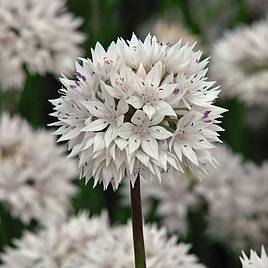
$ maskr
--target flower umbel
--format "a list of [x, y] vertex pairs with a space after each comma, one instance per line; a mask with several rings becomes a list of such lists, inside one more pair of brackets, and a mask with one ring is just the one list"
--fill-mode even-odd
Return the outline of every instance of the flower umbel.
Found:
[[44, 1], [30, 0], [17, 1], [15, 0], [1, 0], [0, 5], [0, 82], [2, 90], [19, 89], [23, 87], [26, 74], [24, 67], [26, 67], [29, 72], [41, 74], [48, 72], [58, 75], [62, 72], [69, 72], [73, 70], [73, 62], [82, 52], [80, 46], [85, 39], [84, 35], [77, 30], [83, 21], [79, 18], [76, 18], [70, 13], [66, 11], [66, 0], [48, 0]]
[[44, 130], [35, 130], [25, 121], [18, 117], [12, 117], [4, 113], [0, 119], [0, 201], [3, 205], [12, 215], [21, 219], [24, 223], [28, 223], [33, 219], [38, 220], [41, 224], [46, 224], [51, 221], [60, 221], [66, 217], [70, 206], [71, 198], [76, 192], [76, 188], [71, 181], [76, 176], [75, 161], [66, 159], [63, 146], [57, 146], [55, 138], [48, 132]]
[[200, 60], [202, 53], [193, 51], [193, 46], [183, 45], [181, 41], [173, 45], [159, 43], [156, 38], [148, 35], [142, 43], [134, 34], [129, 42], [119, 38], [116, 42], [112, 42], [107, 51], [98, 43], [92, 53], [92, 59], [82, 59], [82, 64], [76, 63], [76, 79], [72, 80], [64, 77], [60, 80], [65, 87], [60, 91], [62, 95], [59, 99], [52, 101], [55, 111], [51, 114], [60, 120], [52, 125], [60, 127], [55, 133], [61, 136], [60, 140], [67, 140], [71, 151], [70, 156], [78, 156], [81, 175], [86, 177], [86, 181], [93, 177], [96, 184], [103, 181], [105, 190], [111, 182], [114, 189], [118, 188], [119, 183], [125, 178], [130, 179], [133, 185], [138, 175], [143, 179], [153, 180], [157, 177], [160, 182], [166, 172], [174, 172], [181, 173], [188, 168], [199, 173], [206, 172], [206, 168], [202, 160], [206, 154], [207, 163], [214, 164], [213, 157], [210, 153], [213, 143], [219, 141], [217, 132], [222, 130], [217, 124], [220, 117], [225, 110], [214, 105], [215, 100], [220, 92], [218, 88], [213, 87], [214, 83], [207, 81], [206, 75], [207, 71], [206, 67], [208, 60]]

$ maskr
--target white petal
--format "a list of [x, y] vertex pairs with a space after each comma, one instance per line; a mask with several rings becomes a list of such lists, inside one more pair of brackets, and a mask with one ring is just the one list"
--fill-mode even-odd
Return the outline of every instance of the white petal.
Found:
[[149, 87], [157, 88], [158, 87], [162, 77], [162, 64], [163, 63], [159, 62], [157, 63], [156, 63], [147, 75], [145, 79], [146, 86]]
[[148, 166], [148, 165], [150, 158], [147, 154], [144, 153], [140, 150], [136, 152], [135, 155], [137, 158], [138, 159], [146, 166]]
[[108, 107], [113, 110], [115, 109], [115, 103], [114, 99], [109, 93], [106, 89], [104, 85], [103, 87], [103, 85], [101, 82], [102, 94], [105, 100], [105, 106]]
[[199, 165], [198, 160], [196, 154], [193, 149], [189, 146], [185, 144], [183, 145], [181, 145], [181, 149], [183, 154], [192, 162], [196, 165], [198, 166]]
[[143, 63], [140, 63], [139, 67], [138, 68], [137, 73], [140, 77], [145, 78], [146, 74], [146, 71], [144, 67]]
[[104, 148], [105, 146], [105, 145], [103, 141], [103, 133], [97, 133], [94, 138], [94, 147], [93, 151], [94, 153]]
[[155, 112], [155, 108], [150, 104], [147, 104], [143, 106], [143, 110], [147, 115], [149, 118], [150, 119], [151, 119]]
[[116, 144], [119, 148], [121, 151], [125, 149], [127, 147], [128, 143], [128, 141], [120, 138], [119, 137], [114, 140]]
[[156, 110], [160, 113], [166, 116], [177, 116], [175, 112], [171, 106], [171, 105], [164, 101], [160, 100], [157, 104], [156, 106]]
[[178, 142], [176, 141], [175, 140], [173, 147], [174, 150], [176, 155], [181, 162], [182, 160], [182, 153], [181, 148]]
[[146, 137], [142, 142], [142, 148], [145, 153], [157, 160], [158, 160], [158, 144], [156, 140], [151, 138], [152, 137]]
[[112, 125], [110, 125], [106, 131], [105, 133], [105, 137], [104, 135], [106, 147], [108, 147], [112, 141], [113, 140], [115, 139], [118, 134], [118, 128]]
[[146, 118], [146, 114], [142, 111], [141, 110], [137, 110], [134, 114], [131, 119], [131, 122], [136, 125], [138, 125], [143, 124]]
[[96, 120], [95, 120], [91, 122], [85, 127], [81, 130], [84, 131], [98, 131], [103, 130], [106, 126], [107, 128], [108, 124], [106, 120], [104, 119], [98, 119]]
[[160, 112], [156, 112], [153, 116], [150, 122], [150, 126], [152, 126], [157, 125], [163, 121], [165, 116], [164, 114]]
[[118, 133], [121, 138], [125, 139], [129, 139], [133, 134], [133, 128], [134, 128], [136, 127], [132, 124], [128, 122], [124, 123], [123, 124], [120, 128], [119, 131], [119, 133]]
[[113, 87], [109, 85], [102, 83], [102, 84], [106, 89], [112, 97], [119, 99], [123, 96], [123, 92], [117, 87]]
[[165, 129], [165, 128], [158, 126], [154, 126], [149, 128], [149, 133], [154, 139], [163, 140], [168, 138], [172, 136], [173, 134]]
[[158, 93], [159, 98], [164, 99], [171, 95], [172, 94], [174, 89], [179, 85], [176, 84], [168, 84], [161, 86], [159, 89], [159, 95]]
[[124, 100], [126, 99], [121, 98], [118, 103], [117, 107], [117, 111], [121, 114], [124, 114], [128, 112], [129, 108], [128, 103]]
[[105, 117], [107, 114], [107, 110], [103, 103], [102, 103], [99, 101], [83, 101], [81, 102], [85, 107], [93, 116], [101, 118]]
[[130, 96], [127, 100], [127, 102], [131, 105], [136, 109], [140, 109], [142, 107], [144, 103], [141, 97], [135, 96]]
[[140, 136], [136, 135], [134, 135], [130, 137], [129, 140], [129, 153], [132, 153], [136, 151], [139, 147], [141, 143], [141, 139]]

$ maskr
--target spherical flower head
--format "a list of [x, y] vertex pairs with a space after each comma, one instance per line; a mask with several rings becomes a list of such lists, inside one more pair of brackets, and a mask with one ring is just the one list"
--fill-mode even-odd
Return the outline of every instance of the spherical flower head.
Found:
[[126, 178], [134, 184], [138, 175], [143, 179], [151, 181], [157, 179], [161, 182], [168, 172], [182, 173], [186, 169], [205, 172], [206, 166], [214, 163], [210, 150], [214, 147], [213, 143], [219, 141], [218, 132], [222, 130], [217, 124], [221, 115], [225, 110], [213, 105], [220, 91], [213, 86], [214, 82], [207, 81], [206, 74], [207, 59], [200, 61], [202, 53], [193, 51], [193, 46], [183, 45], [181, 41], [173, 45], [162, 44], [149, 34], [142, 43], [133, 33], [131, 40], [127, 41], [119, 39], [108, 47], [107, 51], [98, 43], [92, 53], [92, 59], [82, 60], [82, 64], [76, 64], [76, 79], [72, 80], [65, 77], [61, 79], [64, 88], [60, 90], [62, 96], [58, 99], [52, 101], [55, 111], [51, 114], [60, 120], [52, 125], [60, 126], [55, 133], [61, 135], [60, 141], [68, 141], [72, 156], [78, 155], [81, 176], [85, 176], [87, 181], [93, 177], [96, 183], [103, 182], [105, 190], [111, 182], [114, 189], [118, 188], [119, 183]]
[[37, 219], [40, 223], [45, 224], [51, 221], [58, 221], [65, 218], [70, 206], [71, 197], [76, 193], [76, 189], [72, 182], [76, 174], [75, 164], [73, 160], [66, 159], [64, 152], [64, 147], [57, 145], [55, 140], [50, 133], [44, 130], [34, 130], [27, 122], [16, 116], [12, 117], [4, 113], [0, 119], [0, 201], [9, 212], [14, 216], [19, 218], [25, 223], [29, 223], [31, 219]]
[[[257, 104], [267, 105], [268, 101], [268, 93], [267, 89], [268, 77], [267, 63], [268, 61], [268, 55], [266, 47], [268, 32], [267, 27], [268, 23], [268, 19], [266, 19], [249, 26], [241, 27], [229, 32], [216, 44], [212, 53], [211, 76], [220, 81], [223, 85], [223, 96], [230, 97], [237, 96], [248, 105]], [[234, 51], [237, 53], [232, 53]]]
[[24, 67], [31, 73], [37, 73], [42, 75], [47, 72], [59, 75], [62, 72], [69, 72], [73, 70], [73, 62], [81, 53], [80, 46], [84, 40], [84, 35], [77, 30], [83, 20], [76, 18], [70, 13], [66, 11], [65, 0], [48, 0], [44, 1], [30, 0], [17, 1], [15, 0], [2, 0], [0, 4], [0, 82], [2, 90], [15, 89], [20, 89], [23, 87], [26, 74]]
[[[93, 243], [89, 243], [87, 247], [84, 250], [84, 254], [77, 262], [75, 267], [88, 268], [111, 267], [123, 268], [127, 267], [131, 268], [134, 267], [134, 258], [131, 225], [130, 223], [126, 225], [114, 228], [98, 239]], [[148, 268], [173, 268], [177, 267], [188, 268], [205, 268], [202, 264], [198, 263], [196, 256], [189, 254], [190, 245], [179, 243], [181, 244], [176, 244], [177, 237], [168, 237], [166, 229], [164, 228], [159, 229], [154, 226], [147, 225], [144, 230], [145, 246], [146, 259]]]
[[77, 267], [73, 263], [77, 258], [81, 258], [83, 251], [87, 244], [92, 244], [97, 239], [106, 234], [109, 229], [107, 213], [103, 213], [99, 216], [89, 218], [88, 213], [81, 213], [80, 215], [71, 218], [67, 221], [59, 224], [50, 224], [44, 229], [35, 234], [28, 232], [19, 240], [14, 241], [15, 248], [7, 248], [0, 258], [4, 263], [0, 267], [3, 268], [26, 268], [30, 267], [69, 268]]
[[242, 264], [242, 268], [264, 268], [268, 267], [268, 258], [265, 251], [264, 247], [262, 247], [261, 252], [261, 256], [259, 257], [255, 251], [251, 250], [250, 252], [250, 256], [249, 259], [243, 251], [242, 253], [242, 257], [240, 257], [241, 262]]

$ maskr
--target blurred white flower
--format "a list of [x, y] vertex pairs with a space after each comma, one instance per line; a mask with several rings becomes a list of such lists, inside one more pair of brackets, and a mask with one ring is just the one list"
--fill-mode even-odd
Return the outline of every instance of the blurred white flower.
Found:
[[213, 143], [219, 141], [217, 132], [223, 130], [216, 125], [224, 110], [213, 105], [220, 91], [213, 86], [214, 82], [207, 81], [206, 72], [207, 59], [200, 61], [202, 53], [193, 51], [193, 46], [183, 45], [181, 41], [174, 45], [160, 44], [156, 38], [148, 35], [143, 43], [134, 34], [129, 42], [119, 39], [108, 47], [107, 51], [98, 43], [92, 53], [92, 60], [83, 59], [81, 65], [76, 63], [76, 80], [70, 80], [64, 76], [61, 81], [65, 88], [61, 89], [62, 96], [58, 99], [52, 101], [54, 108], [53, 116], [60, 120], [52, 125], [60, 127], [54, 134], [61, 135], [60, 141], [64, 140], [68, 141], [72, 156], [79, 156], [79, 168], [82, 176], [86, 176], [86, 182], [91, 178], [95, 179], [95, 184], [103, 182], [105, 190], [111, 182], [115, 190], [124, 178], [129, 178], [133, 184], [138, 176], [146, 180], [161, 180], [167, 171], [181, 173], [188, 168], [199, 174], [206, 172], [206, 168], [202, 160], [205, 153], [207, 165], [213, 164], [213, 157], [210, 153]]
[[48, 225], [45, 229], [38, 232], [37, 234], [26, 232], [22, 238], [14, 241], [15, 248], [7, 248], [0, 258], [4, 263], [0, 267], [5, 268], [25, 268], [32, 267], [55, 268], [73, 268], [79, 266], [75, 266], [74, 261], [76, 261], [83, 256], [83, 251], [87, 244], [92, 245], [98, 239], [103, 236], [109, 231], [108, 218], [105, 212], [99, 216], [90, 218], [86, 213], [81, 213], [80, 215], [70, 218], [66, 223]]
[[67, 12], [65, 0], [48, 0], [44, 1], [32, 0], [23, 0], [19, 1], [13, 0], [1, 0], [0, 5], [0, 82], [2, 90], [15, 89], [22, 89], [26, 75], [24, 67], [31, 73], [37, 73], [42, 74], [49, 72], [56, 74], [63, 72], [69, 72], [73, 70], [73, 62], [82, 52], [80, 46], [84, 39], [84, 35], [77, 31], [82, 22], [80, 18], [75, 18], [72, 14]]
[[182, 39], [184, 43], [187, 43], [191, 45], [198, 41], [198, 37], [193, 34], [186, 29], [183, 25], [182, 23], [170, 22], [166, 20], [158, 19], [158, 20], [151, 22], [148, 23], [142, 27], [142, 33], [147, 33], [141, 35], [145, 37], [148, 32], [156, 36], [159, 41], [165, 43], [165, 42], [173, 44], [177, 42], [181, 39]]
[[250, 245], [267, 244], [268, 224], [268, 190], [267, 183], [268, 165], [267, 163], [260, 167], [248, 162], [242, 163], [241, 157], [232, 153], [230, 150], [224, 147], [219, 147], [215, 152], [215, 157], [220, 164], [218, 168], [209, 171], [206, 179], [196, 184], [195, 191], [203, 197], [207, 201], [208, 207], [208, 216], [210, 232], [216, 237], [226, 241], [235, 248], [242, 248], [246, 249]]
[[[132, 236], [130, 224], [124, 226], [120, 226], [115, 228], [98, 239], [93, 243], [88, 243], [88, 246], [83, 250], [84, 254], [83, 258], [78, 259], [75, 267], [84, 268], [90, 268], [111, 267], [122, 268], [127, 267], [129, 268], [134, 267], [134, 260]], [[182, 243], [176, 245], [177, 237], [168, 238], [166, 228], [158, 229], [154, 226], [147, 225], [144, 230], [146, 258], [148, 268], [175, 268], [179, 267], [184, 268], [205, 268], [202, 264], [198, 263], [196, 256], [189, 254], [190, 246]]]
[[217, 42], [212, 53], [211, 76], [223, 84], [223, 96], [237, 96], [247, 104], [258, 104], [267, 105], [268, 101], [268, 92], [267, 88], [268, 78], [268, 71], [267, 67], [268, 59], [268, 55], [266, 46], [268, 39], [268, 19], [265, 19], [250, 26], [246, 26], [238, 28], [225, 34], [225, 36]]
[[242, 253], [242, 257], [240, 257], [241, 262], [242, 264], [242, 268], [264, 268], [268, 267], [268, 258], [265, 251], [264, 247], [262, 247], [261, 253], [261, 257], [259, 257], [255, 251], [251, 250], [250, 252], [250, 256], [249, 259], [243, 251]]
[[0, 200], [12, 215], [20, 218], [23, 222], [28, 223], [31, 219], [35, 219], [44, 224], [51, 221], [56, 221], [65, 218], [70, 205], [70, 199], [76, 191], [75, 187], [72, 183], [72, 179], [76, 176], [74, 160], [67, 160], [64, 154], [64, 147], [56, 145], [55, 139], [51, 136], [50, 132], [43, 130], [33, 130], [27, 122], [18, 117], [11, 118], [8, 114], [3, 114], [0, 120]]
[[187, 217], [189, 209], [194, 205], [197, 200], [195, 195], [190, 189], [191, 179], [186, 175], [177, 176], [177, 177], [170, 173], [167, 179], [163, 180], [162, 184], [157, 183], [157, 182], [149, 184], [147, 183], [143, 183], [142, 188], [142, 193], [143, 201], [146, 205], [144, 206], [147, 207], [152, 199], [159, 201], [156, 212], [158, 216], [160, 216], [162, 222], [164, 226], [167, 226], [168, 230], [172, 232], [175, 231], [181, 233], [185, 233], [187, 229]]

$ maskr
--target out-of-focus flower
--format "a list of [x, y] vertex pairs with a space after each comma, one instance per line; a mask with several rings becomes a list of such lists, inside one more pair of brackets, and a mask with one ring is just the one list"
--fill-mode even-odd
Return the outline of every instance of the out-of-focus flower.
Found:
[[[73, 263], [83, 256], [83, 251], [87, 244], [91, 245], [95, 243], [95, 241], [106, 234], [109, 230], [107, 215], [104, 212], [101, 216], [89, 218], [85, 212], [73, 218], [64, 223], [48, 225], [44, 230], [40, 231], [36, 234], [28, 232], [19, 240], [14, 240], [15, 248], [7, 248], [0, 258], [4, 263], [0, 267], [3, 268], [25, 268], [32, 267], [55, 268], [68, 268], [79, 267]], [[91, 267], [89, 262], [88, 267]]]
[[242, 264], [242, 268], [264, 268], [268, 267], [268, 258], [265, 251], [264, 247], [262, 247], [261, 253], [261, 257], [259, 257], [255, 251], [251, 250], [250, 252], [250, 256], [249, 259], [243, 251], [242, 253], [242, 257], [240, 257], [241, 262]]
[[81, 18], [76, 18], [70, 13], [66, 12], [65, 0], [48, 0], [44, 1], [32, 0], [24, 0], [20, 1], [12, 0], [1, 0], [0, 5], [0, 82], [2, 90], [15, 89], [22, 89], [26, 74], [24, 68], [25, 66], [29, 72], [42, 74], [49, 72], [56, 74], [63, 72], [69, 72], [73, 70], [73, 62], [81, 53], [80, 45], [84, 40], [84, 35], [76, 30], [82, 23]]
[[168, 21], [162, 20], [156, 20], [158, 21], [148, 23], [142, 27], [142, 32], [149, 32], [154, 35], [156, 36], [159, 41], [160, 42], [174, 44], [178, 42], [178, 41], [182, 39], [184, 43], [187, 43], [191, 45], [198, 41], [198, 37], [188, 31], [182, 24], [176, 23], [169, 23]]
[[[130, 267], [128, 268], [134, 267], [134, 260], [132, 236], [130, 223], [127, 225], [114, 228], [111, 232], [108, 232], [93, 243], [88, 243], [88, 246], [83, 250], [84, 254], [83, 258], [78, 259], [75, 267], [86, 268], [115, 267], [119, 268]], [[148, 268], [173, 268], [177, 267], [188, 268], [205, 268], [202, 264], [198, 263], [197, 257], [188, 253], [190, 246], [182, 243], [176, 244], [177, 237], [168, 238], [166, 228], [157, 229], [155, 225], [151, 226], [147, 225], [144, 230], [146, 259]]]
[[255, 103], [258, 104], [267, 105], [268, 101], [268, 90], [267, 86], [268, 80], [268, 68], [267, 70], [268, 55], [266, 46], [268, 39], [268, 19], [266, 19], [250, 26], [238, 28], [225, 34], [225, 36], [216, 44], [212, 53], [211, 76], [223, 83], [223, 96], [238, 96], [241, 100], [250, 105]]
[[13, 215], [20, 218], [24, 222], [28, 223], [31, 219], [35, 219], [44, 224], [51, 221], [56, 221], [65, 217], [70, 205], [70, 200], [76, 189], [72, 182], [76, 174], [75, 169], [75, 165], [73, 160], [67, 160], [64, 154], [64, 147], [56, 145], [56, 141], [50, 133], [44, 130], [33, 130], [27, 122], [18, 117], [11, 118], [8, 114], [3, 114], [0, 120], [0, 200], [9, 211]]
[[189, 0], [188, 2], [190, 15], [194, 25], [201, 34], [204, 39], [209, 46], [215, 43], [215, 41], [221, 36], [225, 29], [231, 26], [237, 18], [239, 10], [239, 5], [235, 2], [231, 1], [215, 0]]
[[[167, 178], [160, 183], [155, 181], [150, 183], [142, 180], [142, 185], [141, 189], [142, 193], [143, 211], [146, 216], [150, 212], [151, 206], [153, 201], [158, 201], [157, 206], [156, 213], [161, 219], [161, 223], [168, 228], [170, 232], [176, 231], [174, 232], [185, 233], [187, 230], [187, 216], [189, 211], [192, 207], [196, 205], [197, 199], [196, 195], [190, 188], [194, 178], [190, 178], [190, 176], [188, 173], [180, 175], [173, 174], [169, 173]], [[129, 205], [129, 184], [124, 184], [122, 195], [124, 205]]]
[[219, 93], [218, 88], [213, 87], [214, 83], [207, 81], [206, 72], [207, 60], [200, 61], [202, 52], [193, 52], [193, 46], [182, 45], [181, 40], [174, 45], [160, 44], [156, 38], [148, 35], [143, 43], [134, 34], [129, 42], [119, 38], [116, 43], [112, 42], [107, 51], [98, 43], [92, 53], [92, 60], [82, 60], [82, 65], [76, 63], [76, 80], [71, 80], [64, 77], [60, 80], [65, 87], [61, 90], [62, 96], [58, 99], [52, 101], [55, 110], [52, 115], [60, 120], [52, 125], [60, 127], [55, 133], [63, 136], [59, 140], [68, 140], [72, 156], [79, 155], [79, 165], [81, 176], [85, 176], [87, 181], [93, 177], [96, 183], [103, 182], [105, 190], [111, 181], [114, 190], [124, 178], [129, 178], [133, 184], [139, 174], [142, 179], [148, 180], [161, 179], [169, 172], [181, 173], [183, 169], [189, 169], [205, 172], [205, 165], [213, 164], [213, 157], [210, 153], [213, 143], [219, 141], [217, 132], [222, 130], [217, 124], [220, 117], [225, 110], [214, 105], [214, 101]]
[[208, 216], [210, 232], [216, 237], [226, 241], [235, 248], [248, 248], [249, 245], [267, 244], [268, 224], [268, 197], [267, 182], [268, 164], [263, 164], [262, 168], [248, 162], [243, 164], [241, 159], [238, 155], [234, 155], [231, 151], [223, 147], [219, 147], [215, 152], [215, 156], [220, 165], [217, 169], [210, 170], [208, 177], [196, 185], [195, 190], [198, 193], [207, 201], [208, 207]]

